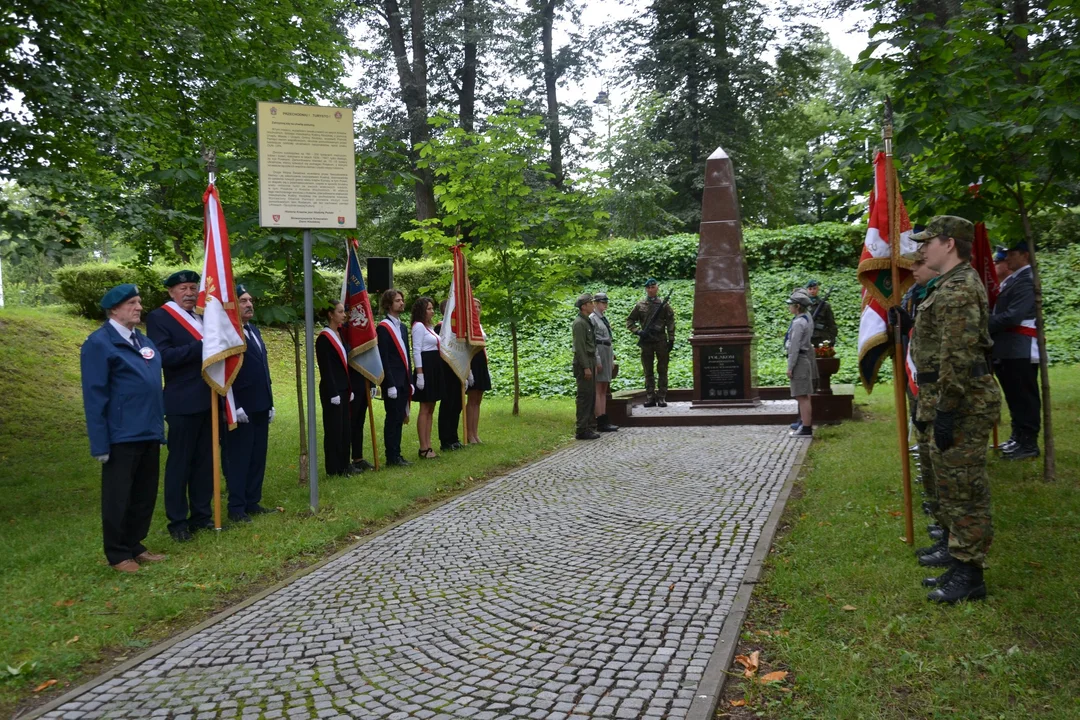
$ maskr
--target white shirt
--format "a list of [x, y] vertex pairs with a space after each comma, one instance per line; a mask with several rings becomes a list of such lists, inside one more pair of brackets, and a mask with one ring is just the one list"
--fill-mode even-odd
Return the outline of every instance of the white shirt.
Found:
[[411, 336], [414, 368], [421, 369], [423, 365], [421, 357], [421, 352], [438, 351], [439, 347], [439, 339], [432, 329], [419, 322], [415, 322], [412, 327]]
[[257, 337], [251, 330], [249, 324], [244, 324], [244, 330], [245, 334], [249, 342], [254, 343], [257, 348], [261, 351], [263, 351], [262, 344], [258, 341]]
[[112, 318], [110, 318], [109, 322], [112, 326], [120, 335], [124, 340], [133, 346], [132, 337], [134, 334], [133, 330], [129, 329]]

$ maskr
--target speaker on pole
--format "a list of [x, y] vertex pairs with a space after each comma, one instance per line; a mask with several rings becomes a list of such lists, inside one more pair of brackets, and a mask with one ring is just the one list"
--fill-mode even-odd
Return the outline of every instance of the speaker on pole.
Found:
[[377, 299], [382, 292], [393, 287], [393, 258], [387, 257], [368, 257], [367, 262], [367, 285], [369, 294], [373, 299], [373, 304], [377, 303]]

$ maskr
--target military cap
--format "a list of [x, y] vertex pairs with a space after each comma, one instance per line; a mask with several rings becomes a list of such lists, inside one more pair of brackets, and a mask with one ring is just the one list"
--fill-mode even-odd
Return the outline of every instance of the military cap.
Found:
[[1020, 240], [1007, 249], [1009, 251], [1022, 252], [1026, 253], [1030, 252], [1028, 244], [1026, 240]]
[[909, 261], [915, 263], [923, 262], [924, 258], [922, 254], [919, 250], [909, 252], [901, 254], [901, 258]]
[[594, 296], [588, 293], [582, 293], [578, 298], [576, 302], [576, 307], [579, 309], [583, 307], [586, 304], [594, 301]]
[[605, 292], [598, 292], [593, 295], [593, 300], [596, 302], [601, 302], [608, 303], [608, 297]]
[[925, 243], [937, 236], [949, 237], [963, 241], [972, 242], [974, 237], [974, 225], [968, 220], [957, 216], [945, 215], [940, 215], [932, 218], [923, 231], [910, 235], [911, 240], [918, 243]]
[[237, 283], [235, 287], [236, 293], [237, 298], [245, 294], [251, 294], [244, 284]]
[[198, 283], [200, 280], [200, 276], [197, 272], [190, 270], [181, 270], [170, 275], [164, 282], [165, 288], [170, 288], [178, 284], [191, 282]]
[[648, 287], [650, 286], [657, 285], [658, 284], [657, 280], [653, 278], [650, 278], [645, 281], [644, 287]]
[[1007, 248], [1003, 246], [999, 246], [995, 251], [993, 258], [995, 263], [1005, 261], [1008, 252]]
[[816, 287], [820, 286], [818, 280], [814, 279], [810, 279], [806, 284], [806, 288]]
[[114, 287], [105, 293], [100, 302], [100, 307], [106, 310], [109, 310], [126, 301], [140, 294], [138, 288], [135, 284], [122, 284]]
[[809, 295], [803, 289], [797, 289], [792, 292], [787, 301], [787, 304], [798, 304], [805, 307], [811, 305], [812, 301]]

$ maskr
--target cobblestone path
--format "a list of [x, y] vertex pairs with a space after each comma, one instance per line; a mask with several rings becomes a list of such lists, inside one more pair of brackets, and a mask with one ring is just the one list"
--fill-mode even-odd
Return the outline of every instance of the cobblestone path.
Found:
[[632, 428], [572, 446], [385, 533], [44, 716], [51, 718], [113, 718], [160, 717], [189, 720], [236, 718], [471, 718], [475, 720], [524, 717], [551, 720], [598, 718], [682, 718], [686, 713], [762, 529], [800, 447], [784, 427]]

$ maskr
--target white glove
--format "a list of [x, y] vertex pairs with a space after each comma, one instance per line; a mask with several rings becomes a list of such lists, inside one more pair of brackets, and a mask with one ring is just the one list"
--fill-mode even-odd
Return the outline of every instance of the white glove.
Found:
[[475, 383], [474, 375], [472, 371], [470, 371], [467, 380], [466, 387], [471, 388]]
[[398, 395], [396, 386], [391, 386], [387, 391], [387, 397], [390, 399], [397, 399]]
[[355, 394], [351, 392], [350, 393], [350, 402], [352, 402], [355, 398]]
[[340, 396], [335, 396], [330, 399], [331, 404], [337, 406], [341, 405], [341, 400]]
[[269, 415], [269, 422], [271, 422], [272, 424], [275, 414], [275, 409], [273, 406], [270, 410]]
[[249, 423], [250, 421], [248, 416], [243, 408], [237, 408], [236, 413], [236, 419], [237, 423]]
[[416, 389], [414, 385], [410, 384], [410, 397], [416, 393]]
[[377, 392], [377, 388], [373, 386], [370, 389], [370, 398], [373, 399], [376, 397]]
[[105, 453], [107, 454], [93, 456], [96, 461], [97, 459], [100, 463], [104, 464], [108, 462], [111, 454]]
[[422, 373], [417, 375], [416, 386], [419, 390], [423, 390], [425, 386], [425, 379]]

